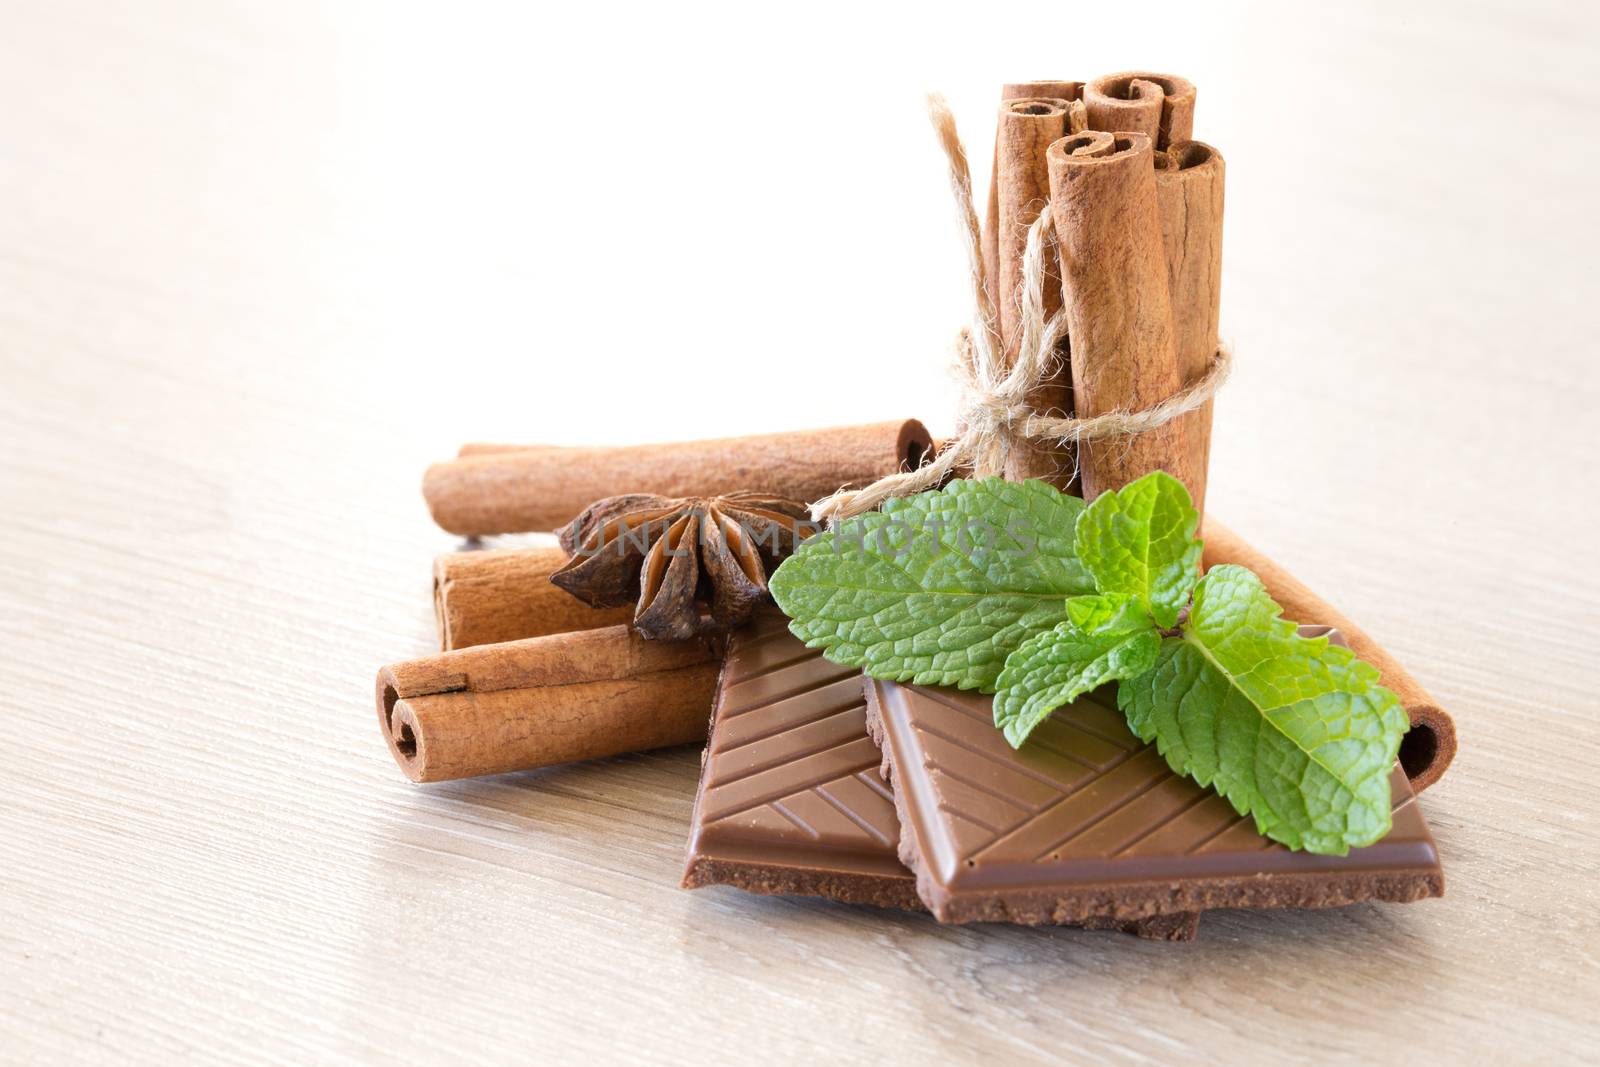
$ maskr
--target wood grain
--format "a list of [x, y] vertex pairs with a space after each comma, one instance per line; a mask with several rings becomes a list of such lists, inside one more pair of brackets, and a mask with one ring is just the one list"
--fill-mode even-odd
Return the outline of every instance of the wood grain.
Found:
[[[1224, 20], [1182, 7], [1141, 22], [1138, 54], [1096, 51], [1126, 31], [1085, 6], [1057, 31], [1018, 34], [1011, 18], [928, 24], [954, 65], [941, 79], [886, 14], [784, 21], [755, 48], [674, 7], [626, 21], [605, 8], [563, 35], [504, 11], [456, 22], [400, 5], [6, 0], [0, 51], [0, 718], [0, 1062], [23, 1063], [725, 1062], [1508, 1063], [1592, 1062], [1598, 1046], [1600, 710], [1595, 684], [1600, 377], [1593, 328], [1598, 27], [1592, 9], [1531, 0], [1512, 5], [1256, 5]], [[1144, 63], [1190, 75], [1206, 97], [1195, 133], [1228, 155], [1230, 188], [1223, 324], [1240, 369], [1216, 405], [1209, 508], [1369, 630], [1455, 715], [1463, 747], [1448, 775], [1419, 799], [1445, 857], [1443, 900], [1322, 912], [1207, 915], [1197, 942], [1175, 946], [1081, 931], [939, 926], [927, 917], [678, 886], [698, 764], [694, 748], [432, 788], [403, 780], [375, 727], [370, 686], [377, 666], [435, 649], [428, 567], [455, 543], [432, 526], [416, 488], [423, 467], [467, 440], [654, 441], [923, 414], [960, 315], [961, 254], [914, 92], [938, 84], [961, 106], [968, 144], [987, 146], [995, 85], [1058, 68], [1070, 28], [1073, 74]], [[1397, 68], [1409, 85], [1483, 85], [1470, 108], [1436, 108], [1424, 128], [1372, 137], [1370, 116], [1391, 111]], [[635, 116], [641, 84], [659, 121], [630, 122], [626, 160], [602, 108]], [[1486, 151], [1490, 131], [1511, 130], [1541, 151]], [[775, 404], [749, 397], [804, 354]], [[612, 100], [571, 91], [624, 69]], [[600, 381], [607, 409], [573, 402]], [[595, 280], [621, 269], [628, 300]], [[846, 56], [819, 77], [816, 55]]]

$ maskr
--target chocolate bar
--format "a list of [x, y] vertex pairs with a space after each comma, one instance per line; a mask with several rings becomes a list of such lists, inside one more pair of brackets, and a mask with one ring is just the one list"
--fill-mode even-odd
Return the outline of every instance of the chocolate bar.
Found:
[[[768, 609], [732, 637], [722, 673], [692, 823], [684, 884], [688, 889], [722, 883], [765, 894], [815, 895], [848, 902], [922, 910], [913, 875], [896, 857], [902, 836], [891, 792], [879, 774], [880, 753], [866, 732], [863, 678], [857, 670], [832, 664], [790, 634], [782, 614]], [[1183, 939], [1193, 936], [1199, 917], [1191, 912], [1129, 922], [1096, 920], [1083, 925], [1122, 929], [1146, 938]]]
[[1077, 924], [1227, 907], [1325, 907], [1370, 900], [1406, 902], [1443, 894], [1443, 879], [1437, 849], [1402, 769], [1392, 772], [1393, 829], [1383, 840], [1340, 857], [1292, 851], [1261, 836], [1223, 797], [1173, 772], [1154, 746], [1141, 743], [1128, 729], [1109, 686], [1056, 711], [1017, 751], [994, 726], [990, 698], [969, 692], [869, 681], [867, 724], [882, 750], [885, 775], [892, 779], [904, 836], [900, 856], [916, 872], [919, 897], [944, 922], [1001, 921], [1029, 924]]

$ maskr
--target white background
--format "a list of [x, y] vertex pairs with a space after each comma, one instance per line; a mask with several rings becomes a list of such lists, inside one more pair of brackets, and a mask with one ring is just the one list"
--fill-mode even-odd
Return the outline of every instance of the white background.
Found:
[[[1563, 1060], [1595, 1056], [1595, 603], [1596, 270], [1600, 27], [1588, 3], [606, 5], [0, 0], [0, 1061], [395, 1062], [464, 1058], [623, 1061], [1046, 1060]], [[1222, 322], [1240, 368], [1217, 407], [1210, 508], [1362, 622], [1457, 715], [1463, 751], [1421, 803], [1439, 839], [1450, 888], [1444, 900], [1321, 914], [1208, 914], [1196, 944], [1172, 947], [1077, 931], [939, 927], [925, 918], [676, 887], [698, 758], [689, 750], [423, 790], [403, 781], [378, 737], [369, 690], [377, 666], [432, 650], [428, 563], [455, 542], [429, 524], [417, 489], [423, 467], [467, 441], [635, 442], [919, 416], [941, 433], [953, 427], [948, 341], [968, 313], [955, 219], [921, 97], [936, 88], [952, 99], [982, 180], [1000, 83], [1129, 69], [1181, 72], [1199, 84], [1196, 130], [1229, 164]]]

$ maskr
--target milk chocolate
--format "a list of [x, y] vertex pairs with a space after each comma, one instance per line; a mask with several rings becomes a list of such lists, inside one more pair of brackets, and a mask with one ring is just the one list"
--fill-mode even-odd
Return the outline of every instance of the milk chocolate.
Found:
[[860, 671], [832, 664], [789, 633], [782, 613], [766, 611], [732, 638], [722, 672], [692, 824], [684, 886], [731, 884], [757, 893], [814, 895], [850, 902], [920, 910], [912, 874], [895, 858], [900, 831], [891, 794], [878, 772], [880, 754], [866, 732]]
[[[857, 670], [831, 664], [790, 634], [782, 614], [769, 609], [732, 638], [721, 678], [692, 823], [684, 885], [689, 888], [725, 883], [758, 893], [819, 896], [849, 902], [922, 910], [913, 875], [896, 857], [902, 836], [891, 792], [879, 774], [880, 754], [866, 731], [863, 679]], [[1147, 938], [1175, 940], [1193, 937], [1199, 916], [1188, 912], [1130, 921], [1092, 919], [1081, 925], [1120, 929]]]
[[1105, 687], [1056, 712], [1016, 751], [994, 726], [990, 696], [871, 680], [868, 685], [868, 727], [882, 749], [884, 774], [892, 781], [902, 826], [901, 858], [916, 872], [919, 897], [944, 922], [1001, 921], [1030, 924], [1083, 924], [1215, 908], [1324, 907], [1370, 900], [1405, 902], [1443, 894], [1439, 854], [1402, 769], [1392, 772], [1393, 829], [1383, 840], [1340, 857], [1294, 852], [1265, 838], [1221, 796], [1172, 771], [1160, 753], [1131, 734], [1115, 704], [1115, 688]]

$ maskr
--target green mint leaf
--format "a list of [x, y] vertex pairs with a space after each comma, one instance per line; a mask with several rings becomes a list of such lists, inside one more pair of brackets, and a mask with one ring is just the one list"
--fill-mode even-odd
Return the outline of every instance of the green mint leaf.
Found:
[[1150, 616], [1139, 598], [1123, 593], [1109, 593], [1073, 597], [1068, 599], [1066, 606], [1068, 621], [1076, 628], [1087, 633], [1126, 633], [1154, 628]]
[[1241, 814], [1253, 815], [1259, 832], [1292, 848], [1337, 855], [1381, 839], [1391, 827], [1390, 773], [1408, 720], [1394, 694], [1378, 684], [1377, 670], [1324, 638], [1301, 638], [1253, 573], [1235, 564], [1213, 567], [1199, 583], [1183, 637], [1164, 639], [1154, 669], [1119, 686], [1119, 704], [1136, 734], [1155, 743], [1174, 770], [1222, 793]]
[[845, 520], [835, 529], [809, 538], [773, 574], [769, 587], [796, 635], [835, 663], [863, 667], [870, 676], [890, 680], [991, 690], [1007, 655], [1031, 635], [1050, 628], [1066, 618], [1066, 598], [1095, 591], [1074, 550], [1074, 530], [1084, 503], [1040, 481], [1009, 482], [990, 478], [955, 481], [945, 488], [887, 502], [881, 511]]
[[1099, 593], [1123, 593], [1139, 598], [1161, 629], [1172, 629], [1197, 582], [1202, 543], [1195, 537], [1200, 518], [1182, 481], [1159, 471], [1143, 476], [1119, 490], [1102, 494], [1081, 514], [1076, 527], [1076, 548], [1080, 559], [1093, 576]]
[[1028, 640], [1009, 656], [998, 679], [993, 708], [996, 722], [1013, 748], [1018, 748], [1053, 711], [1106, 682], [1145, 675], [1155, 663], [1161, 647], [1161, 637], [1139, 607], [1143, 628], [1086, 632], [1069, 621]]

